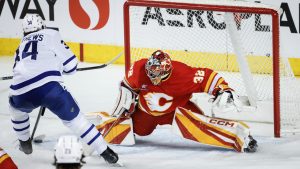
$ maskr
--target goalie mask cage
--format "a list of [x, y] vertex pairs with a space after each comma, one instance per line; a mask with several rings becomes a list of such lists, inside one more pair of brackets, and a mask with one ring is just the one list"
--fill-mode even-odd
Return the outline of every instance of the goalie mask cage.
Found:
[[[218, 1], [188, 0], [171, 0], [167, 1], [149, 0], [127, 0], [124, 5], [124, 32], [125, 54], [125, 68], [127, 72], [134, 61], [144, 58], [148, 58], [155, 50], [160, 49], [169, 53], [171, 59], [179, 61], [194, 67], [205, 67], [213, 69], [223, 76], [232, 88], [236, 91], [239, 96], [247, 96], [254, 115], [247, 120], [274, 124], [274, 133], [275, 137], [280, 137], [280, 134], [299, 131], [300, 107], [298, 103], [300, 99], [298, 80], [294, 77], [287, 58], [280, 57], [279, 32], [279, 10], [275, 8], [262, 4], [239, 1], [228, 1], [222, 0]], [[260, 114], [268, 114], [263, 116]]]

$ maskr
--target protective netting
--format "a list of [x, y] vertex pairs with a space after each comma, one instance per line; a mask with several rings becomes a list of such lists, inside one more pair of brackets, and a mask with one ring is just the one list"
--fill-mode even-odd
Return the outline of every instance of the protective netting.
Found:
[[[185, 9], [175, 8], [171, 6], [167, 8], [144, 6], [130, 6], [129, 12], [130, 38], [130, 64], [142, 58], [148, 58], [155, 50], [160, 49], [168, 52], [172, 59], [183, 62], [194, 67], [207, 67], [213, 69], [223, 75], [230, 85], [236, 91], [238, 95], [245, 96], [253, 95], [257, 104], [258, 111], [263, 111], [268, 110], [271, 115], [273, 112], [273, 40], [272, 16], [267, 14], [254, 13], [234, 13], [218, 11], [195, 9]], [[281, 127], [282, 131], [292, 132], [300, 128], [300, 104], [296, 103], [300, 100], [300, 88], [299, 81], [294, 76], [287, 59], [283, 55], [280, 59], [280, 99]], [[246, 64], [240, 64], [237, 57], [236, 48], [242, 51]], [[247, 80], [242, 77], [241, 69], [249, 70], [251, 78]], [[201, 3], [202, 1], [188, 0], [187, 3]], [[230, 21], [233, 26], [234, 32], [229, 30]], [[260, 120], [273, 122], [273, 118]], [[237, 8], [242, 8], [240, 2], [238, 2]], [[249, 88], [253, 88], [254, 92], [248, 92]], [[260, 4], [252, 4], [253, 6], [264, 6]]]

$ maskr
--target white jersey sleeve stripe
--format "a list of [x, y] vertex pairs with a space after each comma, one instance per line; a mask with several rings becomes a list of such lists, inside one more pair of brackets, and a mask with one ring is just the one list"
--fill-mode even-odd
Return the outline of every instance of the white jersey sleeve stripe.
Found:
[[11, 85], [10, 88], [13, 90], [17, 90], [32, 84], [37, 82], [49, 76], [61, 76], [61, 73], [58, 71], [46, 71], [48, 72], [44, 72], [30, 79], [15, 85]]
[[74, 59], [77, 57], [74, 55], [73, 56], [66, 60], [63, 64], [64, 67], [66, 65]]
[[213, 83], [212, 81], [211, 85], [209, 89], [209, 92], [207, 93], [212, 94], [213, 90], [214, 90], [216, 85], [218, 81], [221, 77], [218, 73], [213, 80]]

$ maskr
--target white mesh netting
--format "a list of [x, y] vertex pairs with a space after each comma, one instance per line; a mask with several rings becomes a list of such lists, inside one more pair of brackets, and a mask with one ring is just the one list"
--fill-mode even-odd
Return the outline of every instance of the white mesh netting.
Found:
[[[180, 61], [194, 67], [207, 67], [213, 69], [223, 75], [225, 79], [238, 95], [245, 96], [253, 95], [257, 105], [256, 112], [257, 116], [253, 116], [251, 120], [273, 123], [273, 38], [272, 17], [271, 15], [255, 13], [230, 13], [230, 12], [195, 9], [180, 9], [177, 3], [177, 8], [171, 6], [167, 8], [144, 6], [130, 6], [129, 13], [130, 19], [129, 23], [130, 27], [130, 49], [131, 63], [142, 58], [148, 58], [154, 50], [161, 49], [169, 53], [172, 59]], [[299, 81], [294, 77], [288, 61], [283, 55], [280, 59], [280, 97], [281, 129], [285, 132], [293, 132], [300, 129], [300, 104], [298, 104], [300, 98]], [[244, 8], [241, 6], [271, 8], [265, 5], [255, 3], [216, 1], [185, 0], [185, 3], [198, 3], [221, 5], [230, 5], [239, 8]], [[237, 57], [236, 48], [243, 52], [242, 56], [245, 60], [247, 64], [239, 64]], [[247, 80], [242, 78], [241, 68], [249, 71], [251, 78]], [[234, 26], [235, 31], [230, 33], [228, 29], [230, 20]], [[182, 2], [183, 0], [170, 0], [173, 2]], [[266, 113], [269, 115], [263, 116], [259, 115], [259, 113]], [[254, 92], [248, 92], [249, 88], [253, 88]], [[227, 19], [230, 15], [233, 20]], [[233, 40], [233, 36], [239, 40]]]

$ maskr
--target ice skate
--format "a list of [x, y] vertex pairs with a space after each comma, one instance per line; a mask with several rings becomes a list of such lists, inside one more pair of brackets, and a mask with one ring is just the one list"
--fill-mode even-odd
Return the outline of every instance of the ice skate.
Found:
[[106, 162], [110, 164], [114, 164], [117, 163], [118, 159], [119, 159], [117, 154], [112, 150], [108, 147], [107, 148], [101, 155], [100, 153], [101, 158], [102, 156]]
[[26, 154], [31, 154], [33, 151], [32, 146], [31, 139], [26, 140], [28, 141], [23, 141], [19, 140], [20, 144], [19, 150], [25, 153]]
[[257, 142], [250, 134], [247, 139], [248, 141], [247, 147], [245, 149], [244, 147], [244, 152], [252, 153], [257, 151], [257, 146], [258, 148]]

